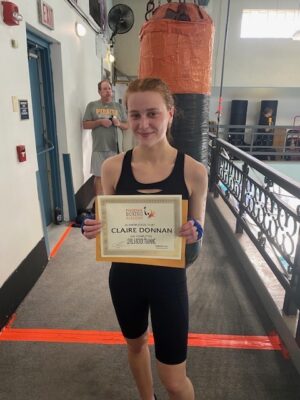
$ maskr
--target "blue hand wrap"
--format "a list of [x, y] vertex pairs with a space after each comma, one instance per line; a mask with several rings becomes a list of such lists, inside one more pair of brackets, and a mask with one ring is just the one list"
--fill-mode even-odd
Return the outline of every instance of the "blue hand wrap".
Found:
[[192, 219], [190, 220], [194, 222], [193, 223], [196, 228], [197, 234], [197, 241], [198, 241], [203, 237], [204, 231], [202, 226], [196, 219]]

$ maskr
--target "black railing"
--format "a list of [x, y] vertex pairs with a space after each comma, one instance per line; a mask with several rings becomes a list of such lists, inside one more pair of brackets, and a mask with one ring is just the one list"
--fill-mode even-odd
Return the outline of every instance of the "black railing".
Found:
[[[285, 291], [285, 297], [283, 307], [284, 315], [296, 315], [300, 307], [300, 184], [277, 172], [267, 164], [257, 159], [222, 139], [210, 134], [209, 169], [209, 191], [213, 193], [215, 197], [221, 196], [236, 218], [236, 233], [241, 233], [245, 231], [260, 253]], [[298, 322], [296, 333], [296, 341], [300, 347], [300, 318]]]

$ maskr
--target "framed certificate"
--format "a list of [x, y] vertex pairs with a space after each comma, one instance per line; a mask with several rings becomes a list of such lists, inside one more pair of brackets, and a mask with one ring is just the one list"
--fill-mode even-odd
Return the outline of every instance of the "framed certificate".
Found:
[[112, 196], [97, 196], [96, 216], [103, 222], [101, 232], [96, 239], [96, 260], [101, 261], [108, 261], [145, 264], [172, 267], [185, 267], [185, 240], [177, 234], [181, 226], [187, 219], [187, 200], [182, 200], [182, 195], [114, 195]]

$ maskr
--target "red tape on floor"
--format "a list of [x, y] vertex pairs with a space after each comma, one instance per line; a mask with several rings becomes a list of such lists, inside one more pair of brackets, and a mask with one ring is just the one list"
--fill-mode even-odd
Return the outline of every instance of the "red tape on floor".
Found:
[[64, 232], [52, 250], [50, 254], [51, 259], [53, 257], [54, 257], [62, 245], [64, 241], [70, 232], [72, 228], [72, 224], [70, 224], [66, 230]]
[[[113, 345], [122, 345], [126, 343], [121, 332], [103, 331], [79, 330], [30, 329], [22, 329], [6, 327], [0, 334], [0, 341], [20, 341], [70, 343], [92, 344]], [[279, 336], [248, 336], [232, 335], [210, 334], [202, 334], [190, 333], [187, 344], [191, 347], [207, 347], [241, 349], [268, 350], [275, 350], [282, 351], [283, 349]], [[153, 337], [151, 333], [149, 336], [149, 344], [153, 344]]]

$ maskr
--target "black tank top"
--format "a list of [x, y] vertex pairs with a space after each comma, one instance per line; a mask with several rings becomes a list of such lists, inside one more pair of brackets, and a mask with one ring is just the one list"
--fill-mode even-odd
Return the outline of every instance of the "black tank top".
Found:
[[132, 155], [132, 150], [128, 150], [125, 154], [122, 165], [122, 169], [120, 177], [116, 187], [116, 195], [129, 195], [146, 194], [140, 192], [140, 190], [151, 189], [159, 189], [160, 191], [156, 193], [150, 193], [153, 194], [166, 195], [181, 194], [183, 199], [189, 199], [189, 195], [184, 176], [184, 161], [185, 155], [178, 151], [174, 167], [170, 175], [165, 179], [159, 182], [149, 183], [141, 183], [136, 180], [133, 174], [131, 165]]

